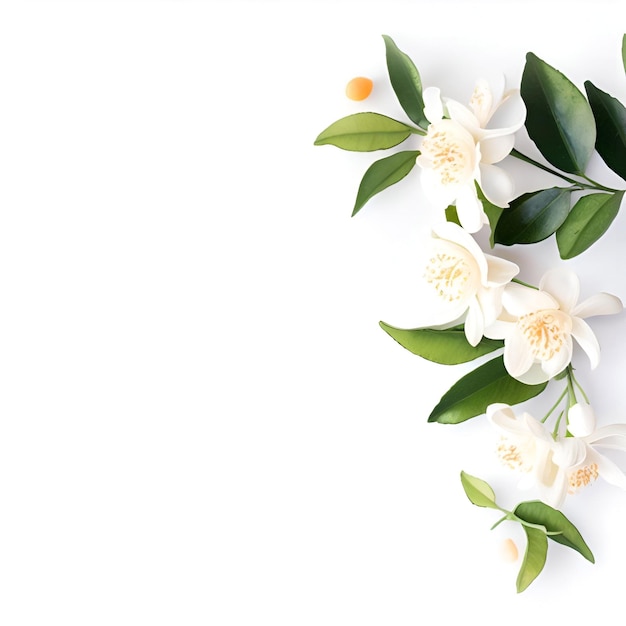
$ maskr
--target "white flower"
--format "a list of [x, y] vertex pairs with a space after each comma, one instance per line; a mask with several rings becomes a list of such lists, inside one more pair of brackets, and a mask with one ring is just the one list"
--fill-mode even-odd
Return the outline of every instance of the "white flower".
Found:
[[580, 441], [572, 439], [573, 444], [565, 447], [559, 446], [550, 433], [543, 424], [527, 413], [516, 416], [511, 407], [505, 404], [492, 404], [487, 409], [487, 416], [490, 422], [502, 435], [497, 449], [498, 455], [504, 464], [510, 468], [523, 473], [523, 477], [519, 484], [522, 489], [537, 487], [542, 501], [557, 508], [562, 503], [569, 489], [569, 468], [582, 462], [584, 458], [584, 445]]
[[[436, 207], [442, 209], [455, 203], [461, 225], [469, 232], [477, 232], [488, 220], [477, 194], [476, 182], [489, 202], [501, 207], [507, 207], [514, 194], [513, 184], [508, 174], [494, 165], [510, 153], [514, 144], [514, 133], [524, 124], [525, 108], [518, 90], [504, 94], [504, 79], [499, 88], [493, 92], [485, 81], [478, 81], [468, 108], [452, 100], [445, 100], [448, 118], [444, 118], [445, 112], [438, 88], [424, 89], [425, 115], [431, 123], [422, 143], [417, 163], [421, 168], [421, 181], [425, 194]], [[497, 112], [506, 126], [499, 128], [486, 128]]]
[[540, 384], [561, 373], [570, 363], [573, 350], [572, 336], [589, 356], [592, 370], [598, 365], [600, 353], [599, 344], [593, 332], [584, 319], [591, 316], [620, 313], [623, 309], [621, 301], [615, 296], [605, 293], [599, 293], [577, 304], [579, 293], [579, 280], [575, 273], [564, 269], [556, 269], [548, 272], [543, 276], [538, 290], [518, 284], [509, 284], [502, 295], [502, 303], [506, 313], [492, 325], [485, 329], [485, 336], [495, 339], [505, 339], [504, 365], [511, 376], [527, 384]]
[[432, 227], [432, 237], [425, 261], [424, 271], [420, 294], [422, 307], [423, 326], [440, 326], [464, 322], [467, 340], [473, 346], [477, 345], [483, 337], [484, 328], [495, 321], [502, 310], [501, 297], [504, 287], [519, 271], [518, 266], [511, 262], [484, 253], [474, 239], [458, 225], [450, 222], [445, 222]]
[[[569, 487], [568, 493], [576, 493], [583, 487], [589, 484], [600, 476], [607, 482], [626, 490], [626, 475], [619, 469], [615, 463], [599, 452], [596, 448], [614, 449], [626, 452], [626, 424], [617, 424], [596, 428], [594, 412], [588, 404], [579, 403], [571, 407], [568, 412], [568, 429], [574, 438], [584, 443], [585, 457], [576, 464], [571, 466], [568, 471]], [[565, 443], [573, 438], [565, 438]]]
[[538, 487], [542, 501], [558, 509], [562, 505], [567, 495], [576, 493], [582, 488], [590, 484], [600, 476], [609, 483], [626, 490], [626, 476], [616, 464], [598, 451], [597, 447], [613, 448], [626, 452], [626, 424], [616, 424], [596, 429], [593, 413], [588, 405], [575, 405], [568, 410], [569, 428], [572, 435], [576, 429], [574, 424], [578, 422], [588, 434], [584, 436], [564, 437], [555, 440], [542, 423], [526, 413], [516, 416], [511, 407], [505, 404], [492, 404], [487, 409], [487, 418], [502, 436], [498, 445], [498, 454], [505, 465], [524, 474], [519, 486], [523, 488]]

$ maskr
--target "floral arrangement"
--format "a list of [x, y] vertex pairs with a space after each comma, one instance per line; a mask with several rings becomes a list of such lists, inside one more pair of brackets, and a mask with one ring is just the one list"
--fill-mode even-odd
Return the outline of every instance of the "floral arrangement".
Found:
[[[479, 366], [462, 377], [443, 396], [428, 417], [428, 421], [454, 425], [483, 414], [501, 436], [497, 451], [505, 466], [521, 474], [520, 487], [535, 486], [542, 499], [521, 502], [511, 511], [501, 508], [489, 483], [461, 471], [461, 485], [472, 504], [499, 511], [502, 515], [493, 527], [506, 520], [521, 524], [528, 539], [517, 580], [517, 592], [525, 590], [543, 570], [550, 540], [564, 545], [594, 563], [593, 554], [572, 522], [560, 510], [568, 494], [576, 493], [600, 477], [626, 490], [626, 475], [601, 450], [626, 450], [626, 423], [597, 427], [592, 404], [577, 380], [571, 363], [574, 350], [583, 349], [593, 370], [599, 364], [600, 346], [587, 318], [620, 313], [624, 309], [619, 297], [603, 292], [579, 302], [580, 283], [576, 274], [564, 267], [549, 268], [537, 286], [521, 281], [519, 265], [482, 250], [474, 235], [483, 228], [490, 229], [490, 247], [532, 244], [554, 236], [562, 260], [575, 258], [601, 238], [618, 213], [625, 190], [609, 188], [591, 179], [586, 171], [594, 149], [610, 169], [626, 181], [626, 108], [615, 98], [586, 80], [586, 96], [562, 73], [532, 53], [528, 52], [519, 89], [506, 89], [504, 78], [496, 85], [479, 79], [467, 106], [444, 96], [436, 86], [423, 89], [419, 72], [411, 59], [384, 35], [388, 73], [395, 94], [409, 121], [400, 121], [376, 112], [361, 112], [337, 120], [319, 134], [314, 145], [332, 145], [348, 151], [367, 152], [394, 148], [412, 136], [422, 137], [419, 150], [397, 151], [372, 163], [361, 180], [352, 212], [354, 217], [372, 197], [399, 182], [416, 168], [433, 216], [414, 283], [422, 304], [414, 328], [401, 329], [380, 321], [382, 329], [408, 351], [434, 362], [451, 366], [485, 357]], [[513, 179], [498, 163], [512, 156], [559, 177], [565, 184], [515, 196]], [[511, 407], [541, 395], [551, 380], [563, 388], [557, 400], [539, 419]], [[542, 157], [525, 155], [514, 148], [516, 134], [524, 126]], [[373, 88], [370, 80], [359, 76], [348, 84], [347, 96], [363, 100]], [[626, 34], [622, 41], [622, 61], [626, 72]]]

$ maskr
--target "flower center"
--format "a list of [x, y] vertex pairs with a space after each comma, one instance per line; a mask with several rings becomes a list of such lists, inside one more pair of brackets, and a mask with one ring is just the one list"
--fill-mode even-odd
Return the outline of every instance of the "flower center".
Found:
[[587, 466], [585, 466], [575, 471], [570, 472], [569, 477], [569, 484], [568, 493], [573, 494], [597, 479], [599, 474], [597, 464], [594, 463]]
[[526, 472], [530, 471], [531, 467], [525, 462], [524, 457], [517, 446], [511, 443], [505, 438], [503, 436], [497, 447], [497, 453], [502, 463], [510, 469]]
[[467, 178], [474, 170], [475, 154], [475, 144], [473, 138], [462, 126], [451, 120], [443, 120], [430, 125], [421, 146], [421, 152], [428, 160], [432, 169], [436, 172], [442, 185], [455, 185], [465, 182]]
[[427, 263], [424, 274], [425, 281], [435, 290], [438, 297], [447, 302], [457, 302], [465, 300], [475, 294], [478, 275], [478, 269], [473, 259], [469, 259], [462, 248], [453, 244], [439, 245], [435, 244], [433, 253]]
[[520, 317], [517, 323], [528, 343], [531, 349], [534, 358], [543, 361], [548, 361], [560, 350], [565, 342], [567, 333], [563, 325], [563, 315], [558, 311], [545, 310], [529, 313]]

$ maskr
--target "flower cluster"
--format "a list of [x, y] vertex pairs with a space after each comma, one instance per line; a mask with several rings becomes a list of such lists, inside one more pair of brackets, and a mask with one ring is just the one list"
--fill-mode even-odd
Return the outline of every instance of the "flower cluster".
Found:
[[[391, 148], [417, 135], [417, 149], [401, 151], [374, 162], [363, 176], [353, 211], [353, 216], [375, 195], [404, 178], [417, 165], [421, 186], [433, 215], [416, 272], [415, 286], [420, 302], [413, 329], [399, 329], [381, 322], [382, 328], [409, 351], [435, 362], [453, 366], [491, 355], [451, 387], [431, 413], [427, 421], [454, 424], [483, 415], [498, 433], [497, 454], [505, 466], [521, 474], [519, 488], [536, 490], [542, 500], [522, 502], [511, 512], [500, 507], [489, 484], [462, 471], [462, 485], [472, 504], [505, 512], [504, 520], [521, 523], [529, 540], [518, 579], [518, 591], [523, 591], [543, 569], [549, 539], [570, 547], [592, 562], [594, 557], [575, 527], [560, 511], [568, 497], [600, 478], [626, 490], [626, 474], [601, 451], [609, 449], [626, 452], [626, 424], [597, 426], [594, 412], [574, 373], [572, 360], [579, 349], [587, 355], [592, 371], [600, 362], [600, 345], [587, 319], [624, 311], [619, 297], [603, 292], [581, 300], [579, 276], [563, 266], [548, 269], [535, 287], [520, 280], [521, 266], [496, 254], [484, 252], [474, 236], [485, 227], [491, 229], [490, 245], [532, 244], [554, 235], [562, 260], [574, 257], [595, 243], [610, 226], [626, 190], [612, 189], [593, 181], [585, 172], [592, 152], [596, 150], [610, 169], [626, 181], [626, 107], [587, 80], [587, 98], [560, 72], [529, 52], [520, 89], [506, 89], [504, 77], [495, 83], [478, 80], [467, 105], [442, 95], [437, 86], [423, 89], [418, 72], [411, 59], [384, 36], [390, 81], [411, 125], [376, 113], [358, 113], [334, 122], [317, 137], [316, 145], [330, 144], [348, 150], [367, 152]], [[498, 164], [510, 155], [558, 175], [567, 186], [543, 189], [516, 196], [514, 181]], [[559, 399], [540, 420], [523, 411], [516, 414], [512, 406], [540, 395], [551, 380], [563, 386]], [[551, 168], [515, 150], [516, 133], [524, 127]]]

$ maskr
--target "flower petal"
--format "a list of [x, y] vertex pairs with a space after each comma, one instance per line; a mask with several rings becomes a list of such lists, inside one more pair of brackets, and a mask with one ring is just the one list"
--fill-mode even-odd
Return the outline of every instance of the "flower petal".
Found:
[[559, 308], [566, 312], [570, 312], [575, 306], [579, 296], [580, 284], [578, 277], [574, 272], [562, 268], [558, 268], [549, 271], [544, 274], [539, 285], [539, 289], [547, 292], [555, 298], [559, 304]]
[[589, 447], [588, 448], [588, 453], [585, 461], [590, 464], [595, 463], [598, 467], [598, 472], [603, 479], [610, 484], [620, 487], [626, 490], [626, 476], [613, 461]]
[[612, 294], [604, 293], [599, 293], [578, 304], [572, 311], [572, 315], [583, 318], [599, 315], [605, 315], [621, 313], [623, 310], [623, 305], [620, 299]]
[[427, 120], [432, 123], [440, 121], [444, 116], [444, 112], [440, 89], [436, 87], [429, 87], [424, 89], [422, 95], [424, 103], [424, 114]]
[[483, 206], [477, 196], [473, 180], [471, 184], [461, 186], [458, 191], [456, 201], [457, 214], [462, 227], [470, 233], [478, 232], [484, 224], [488, 223], [487, 217], [484, 211]]
[[494, 129], [506, 131], [504, 134], [513, 134], [523, 126], [526, 116], [526, 108], [518, 88], [505, 93], [500, 104], [494, 112], [490, 121], [491, 125]]
[[557, 309], [558, 305], [557, 301], [545, 292], [522, 285], [513, 283], [506, 286], [503, 296], [503, 305], [508, 312], [516, 317], [521, 317], [521, 316], [535, 311]]
[[450, 222], [441, 222], [432, 226], [432, 231], [438, 238], [446, 240], [455, 244], [467, 250], [479, 267], [481, 283], [486, 284], [488, 275], [488, 264], [486, 256], [474, 238], [467, 231], [457, 224]]
[[458, 189], [457, 185], [442, 185], [440, 177], [424, 159], [424, 155], [420, 155], [416, 161], [417, 165], [421, 167], [420, 176], [421, 187], [426, 196], [435, 209], [444, 210], [449, 206], [455, 202]]
[[484, 324], [483, 314], [479, 303], [477, 299], [473, 298], [470, 302], [464, 327], [466, 337], [471, 346], [477, 346], [483, 336]]
[[487, 277], [487, 286], [500, 286], [509, 283], [519, 272], [519, 267], [514, 263], [505, 259], [491, 255], [485, 254], [488, 268]]
[[492, 323], [487, 324], [484, 330], [484, 336], [491, 339], [507, 339], [515, 329], [516, 325], [515, 321], [507, 321], [500, 319], [498, 319]]
[[525, 384], [530, 385], [536, 385], [541, 384], [546, 382], [551, 378], [543, 371], [541, 363], [537, 362], [532, 364], [532, 365], [527, 372], [514, 378]]
[[450, 99], [446, 99], [445, 103], [450, 119], [464, 127], [475, 139], [480, 131], [480, 125], [478, 120], [474, 114], [466, 107], [458, 102]]
[[549, 378], [552, 378], [564, 370], [571, 361], [572, 355], [572, 343], [571, 336], [567, 335], [564, 339], [564, 342], [560, 349], [555, 352], [552, 358], [542, 361], [542, 368]]
[[480, 143], [482, 159], [481, 158], [482, 163], [490, 164], [497, 163], [509, 155], [514, 146], [515, 140], [515, 136], [512, 134], [499, 137], [481, 139]]
[[591, 369], [595, 369], [599, 363], [600, 355], [600, 347], [597, 338], [587, 323], [579, 317], [572, 317], [572, 329], [571, 334], [573, 336], [589, 357], [591, 365]]
[[[476, 84], [469, 103], [470, 108], [478, 121], [480, 127], [486, 127], [496, 106], [494, 106], [494, 95], [487, 81], [483, 79], [479, 79]], [[497, 102], [500, 99], [501, 93], [497, 94]]]
[[516, 327], [507, 339], [504, 350], [504, 360], [505, 368], [512, 377], [518, 378], [527, 372], [534, 362], [534, 356], [527, 341], [521, 331]]
[[514, 184], [509, 174], [497, 166], [484, 163], [480, 163], [479, 167], [480, 171], [480, 186], [486, 198], [493, 204], [500, 207], [505, 208], [509, 206], [509, 202], [514, 198]]
[[[603, 446], [609, 444], [604, 442], [609, 442], [611, 447], [614, 448], [620, 448], [621, 445], [626, 452], [626, 424], [612, 424], [597, 429], [589, 436], [585, 437], [585, 441], [599, 445]], [[624, 438], [624, 442], [620, 443], [620, 438]]]

